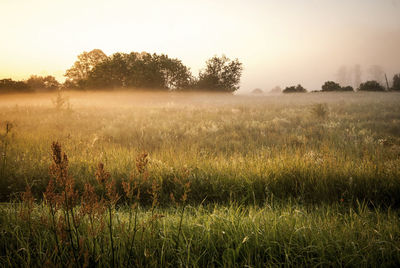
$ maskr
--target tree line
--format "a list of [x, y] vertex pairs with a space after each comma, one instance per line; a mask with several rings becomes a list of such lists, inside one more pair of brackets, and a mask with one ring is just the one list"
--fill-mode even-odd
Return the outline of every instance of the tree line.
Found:
[[[136, 88], [150, 90], [181, 91], [202, 90], [220, 92], [234, 92], [238, 90], [243, 67], [241, 62], [237, 59], [231, 60], [224, 55], [220, 57], [215, 56], [207, 60], [205, 68], [200, 71], [197, 76], [193, 75], [188, 67], [183, 64], [179, 59], [171, 58], [164, 54], [153, 54], [141, 52], [122, 53], [118, 52], [108, 56], [101, 49], [95, 49], [89, 52], [84, 52], [77, 56], [77, 60], [65, 73], [66, 79], [64, 83], [58, 82], [54, 76], [40, 76], [32, 75], [29, 79], [21, 81], [15, 81], [11, 79], [0, 79], [0, 92], [15, 91], [19, 92], [39, 90], [72, 89], [82, 90], [91, 89], [106, 89], [123, 88], [132, 89]], [[392, 86], [383, 86], [374, 79], [363, 83], [359, 82], [357, 90], [350, 86], [341, 86], [338, 82], [329, 81], [325, 82], [320, 91], [384, 91], [393, 90], [400, 91], [400, 73], [393, 76]], [[302, 85], [285, 87], [282, 93], [303, 93], [308, 92]], [[356, 65], [355, 73], [358, 82], [360, 77], [360, 67]], [[342, 67], [340, 74], [345, 73]]]
[[52, 76], [40, 77], [42, 76], [31, 76], [27, 81], [14, 81], [10, 79], [6, 79], [0, 80], [0, 92], [8, 90], [26, 91], [38, 89], [52, 90], [57, 88], [76, 89], [92, 89], [135, 88], [151, 90], [179, 91], [202, 90], [224, 92], [233, 92], [239, 89], [240, 80], [243, 68], [241, 62], [237, 59], [231, 60], [224, 55], [220, 57], [215, 56], [206, 61], [206, 65], [204, 69], [199, 72], [198, 76], [194, 76], [188, 67], [183, 64], [179, 59], [171, 58], [164, 54], [152, 54], [144, 52], [115, 53], [108, 57], [101, 49], [95, 49], [89, 52], [84, 52], [78, 56], [77, 61], [65, 73], [66, 81], [61, 84]]
[[[391, 87], [387, 86], [386, 88], [379, 83], [375, 80], [370, 80], [362, 83], [361, 82], [359, 86], [356, 90], [351, 86], [341, 86], [340, 84], [333, 81], [327, 81], [322, 85], [321, 90], [315, 91], [310, 92], [342, 92], [367, 91], [400, 91], [400, 74], [396, 74], [393, 78]], [[281, 93], [304, 93], [308, 92], [304, 87], [300, 85], [286, 87]]]

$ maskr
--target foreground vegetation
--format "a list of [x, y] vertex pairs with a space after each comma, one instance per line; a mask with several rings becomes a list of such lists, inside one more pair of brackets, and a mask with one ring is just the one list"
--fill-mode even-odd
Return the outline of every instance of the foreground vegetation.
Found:
[[[400, 95], [396, 93], [332, 93], [263, 97], [193, 94], [74, 93], [56, 98], [50, 94], [6, 96], [0, 100], [1, 148], [1, 199], [7, 202], [1, 209], [1, 264], [12, 266], [27, 266], [69, 262], [81, 265], [122, 266], [128, 264], [139, 266], [232, 266], [297, 265], [374, 266], [379, 265], [394, 266], [400, 262], [399, 220], [400, 192]], [[65, 163], [61, 150], [69, 156]]]
[[[262, 208], [237, 206], [233, 205], [227, 207], [215, 206], [191, 206], [186, 208], [182, 224], [179, 209], [156, 210], [157, 219], [149, 210], [140, 209], [137, 215], [137, 232], [133, 239], [133, 223], [129, 232], [129, 212], [122, 209], [113, 212], [113, 233], [114, 253], [112, 249], [108, 229], [108, 215], [103, 215], [96, 219], [96, 228], [93, 232], [88, 216], [79, 223], [80, 241], [80, 251], [77, 256], [83, 264], [112, 267], [112, 255], [114, 254], [115, 266], [122, 266], [129, 263], [134, 266], [193, 266], [198, 267], [221, 266], [253, 266], [257, 267], [281, 265], [296, 266], [398, 266], [400, 260], [399, 241], [400, 225], [398, 212], [371, 210], [362, 204], [354, 209], [337, 206], [318, 206], [311, 209], [300, 205], [286, 204], [284, 205], [269, 205]], [[71, 247], [65, 234], [59, 233], [61, 251], [56, 251], [57, 245], [53, 231], [49, 226], [50, 216], [45, 206], [35, 206], [30, 221], [20, 217], [20, 206], [2, 208], [1, 219], [1, 247], [2, 256], [0, 260], [1, 266], [40, 266], [63, 262], [66, 266], [75, 263]]]

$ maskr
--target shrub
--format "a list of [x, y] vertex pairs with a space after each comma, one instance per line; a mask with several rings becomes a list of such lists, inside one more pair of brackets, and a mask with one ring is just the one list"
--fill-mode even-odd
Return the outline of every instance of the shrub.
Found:
[[295, 86], [287, 87], [281, 92], [285, 93], [306, 93], [307, 91], [306, 89], [299, 84], [299, 86], [298, 84], [295, 88]]
[[337, 83], [332, 81], [327, 81], [327, 83], [326, 81], [322, 87], [322, 91], [339, 91], [341, 90], [341, 86]]
[[341, 87], [340, 84], [337, 83], [332, 81], [326, 81], [322, 87], [322, 92], [335, 91], [354, 91], [353, 87], [349, 86]]
[[341, 87], [340, 91], [354, 91], [353, 87], [349, 86], [344, 86], [346, 87]]
[[366, 81], [365, 83], [361, 83], [359, 87], [359, 91], [385, 91], [385, 88], [376, 81], [374, 80], [370, 80], [372, 81]]
[[325, 104], [319, 103], [321, 104], [316, 104], [311, 107], [311, 112], [315, 117], [320, 118], [326, 118], [328, 113], [328, 109], [327, 104], [323, 103]]

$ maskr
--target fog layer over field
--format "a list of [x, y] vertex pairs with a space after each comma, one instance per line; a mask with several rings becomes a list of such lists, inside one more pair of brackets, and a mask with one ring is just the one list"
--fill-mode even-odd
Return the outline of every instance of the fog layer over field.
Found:
[[[104, 162], [119, 180], [130, 175], [135, 156], [142, 151], [148, 152], [153, 162], [153, 166], [162, 177], [183, 166], [188, 166], [194, 169], [202, 183], [215, 183], [223, 177], [241, 184], [243, 180], [253, 184], [255, 178], [261, 179], [263, 185], [280, 182], [277, 178], [304, 168], [313, 174], [298, 174], [309, 189], [291, 191], [275, 188], [274, 194], [284, 197], [305, 195], [314, 200], [313, 193], [330, 202], [336, 200], [345, 190], [332, 184], [331, 176], [337, 176], [345, 185], [349, 177], [357, 177], [361, 180], [377, 179], [376, 175], [369, 174], [369, 167], [381, 166], [383, 175], [393, 179], [399, 174], [400, 134], [400, 93], [316, 93], [267, 96], [238, 96], [227, 94], [95, 92], [67, 92], [60, 96], [53, 94], [35, 94], [3, 95], [0, 101], [0, 120], [3, 133], [6, 121], [13, 126], [7, 137], [7, 160], [3, 170], [9, 174], [1, 181], [4, 185], [2, 198], [6, 199], [9, 194], [24, 188], [26, 181], [42, 180], [37, 187], [38, 195], [42, 191], [48, 177], [49, 147], [53, 141], [59, 141], [70, 157], [72, 174], [81, 182], [93, 176], [93, 168], [100, 162]], [[371, 198], [378, 202], [386, 202], [371, 189], [356, 193], [361, 198]], [[200, 191], [195, 200], [221, 198], [213, 189], [208, 195]], [[315, 175], [327, 183], [325, 190], [315, 188], [311, 182]], [[225, 194], [239, 197], [246, 188], [227, 188]], [[258, 203], [266, 199], [265, 188], [259, 188]], [[389, 204], [400, 205], [400, 200], [397, 195]], [[384, 183], [373, 187], [384, 187]], [[323, 196], [324, 191], [332, 192]]]

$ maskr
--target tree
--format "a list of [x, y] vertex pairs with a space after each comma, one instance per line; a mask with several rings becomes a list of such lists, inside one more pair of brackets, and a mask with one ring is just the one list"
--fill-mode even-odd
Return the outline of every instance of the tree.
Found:
[[128, 54], [120, 53], [116, 53], [94, 66], [88, 74], [87, 81], [83, 80], [85, 84], [84, 87], [97, 88], [118, 88], [125, 87], [128, 73], [128, 69], [126, 59]]
[[70, 82], [77, 87], [83, 87], [83, 82], [87, 79], [90, 72], [96, 65], [104, 61], [108, 58], [106, 54], [101, 50], [99, 49], [95, 49], [89, 52], [83, 52], [82, 54], [78, 55], [78, 59], [71, 68], [66, 71], [65, 75]]
[[56, 79], [56, 78], [52, 76], [48, 76], [44, 77], [40, 76], [32, 75], [26, 82], [29, 87], [33, 89], [38, 89], [53, 90], [59, 88], [60, 84]]
[[337, 82], [340, 84], [348, 84], [349, 81], [351, 76], [349, 73], [347, 66], [343, 65], [338, 69], [338, 70], [336, 74], [337, 78]]
[[341, 87], [338, 83], [331, 81], [326, 81], [322, 87], [322, 92], [337, 91], [354, 91], [353, 88], [354, 87], [349, 86]]
[[199, 77], [194, 86], [197, 89], [202, 89], [214, 91], [227, 92], [233, 92], [239, 89], [239, 85], [242, 72], [243, 68], [238, 59], [231, 60], [224, 55], [220, 57], [215, 56], [208, 60], [207, 60], [205, 69], [199, 73]]
[[188, 68], [182, 64], [180, 60], [176, 59], [172, 59], [165, 55], [150, 54], [145, 52], [139, 53], [133, 52], [129, 54], [123, 53], [116, 53], [94, 67], [89, 73], [86, 86], [96, 88], [140, 88], [153, 89], [176, 90], [186, 88], [190, 85], [191, 78], [191, 74]]
[[293, 86], [287, 87], [281, 92], [285, 93], [305, 93], [308, 91], [299, 84], [297, 86]]
[[373, 65], [369, 67], [368, 71], [372, 81], [373, 80], [374, 80], [381, 84], [383, 84], [385, 79], [385, 75], [384, 71], [382, 67], [378, 65]]
[[371, 80], [360, 84], [359, 91], [385, 91], [385, 88], [380, 84], [376, 81], [375, 80]]
[[162, 54], [161, 56], [154, 55], [159, 65], [160, 71], [163, 77], [163, 86], [168, 89], [173, 90], [185, 89], [189, 87], [192, 80], [192, 76], [190, 72], [190, 69], [183, 65], [181, 61], [177, 59], [171, 59], [166, 55]]
[[358, 88], [361, 83], [361, 78], [362, 74], [361, 67], [359, 64], [356, 64], [353, 69], [354, 78], [353, 83], [354, 88]]
[[30, 89], [30, 87], [23, 81], [15, 81], [11, 79], [1, 79], [0, 82], [0, 92], [19, 91], [29, 91]]
[[397, 75], [394, 75], [393, 79], [392, 90], [400, 91], [400, 74], [395, 74]]
[[331, 81], [327, 81], [327, 83], [326, 81], [322, 87], [322, 91], [340, 91], [341, 87], [338, 83]]

